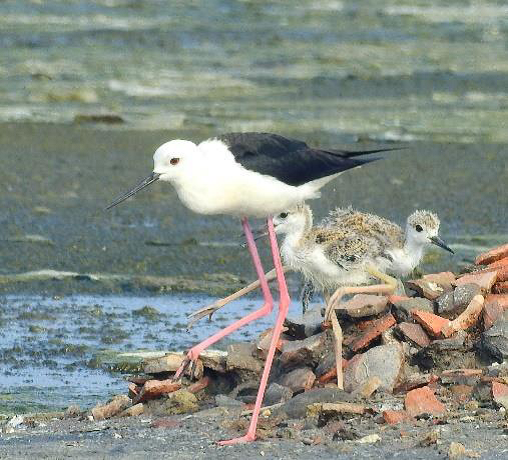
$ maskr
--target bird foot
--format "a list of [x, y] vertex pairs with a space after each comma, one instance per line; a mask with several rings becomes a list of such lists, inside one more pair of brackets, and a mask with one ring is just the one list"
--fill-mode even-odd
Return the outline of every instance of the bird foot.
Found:
[[183, 360], [180, 366], [175, 373], [172, 380], [177, 381], [181, 379], [185, 373], [189, 370], [190, 378], [193, 379], [195, 374], [196, 364], [197, 358], [198, 360], [199, 354], [196, 357], [191, 348]]
[[249, 434], [249, 433], [244, 436], [237, 438], [232, 439], [230, 440], [218, 441], [217, 444], [220, 445], [224, 446], [231, 445], [240, 444], [252, 442], [256, 440], [255, 434]]

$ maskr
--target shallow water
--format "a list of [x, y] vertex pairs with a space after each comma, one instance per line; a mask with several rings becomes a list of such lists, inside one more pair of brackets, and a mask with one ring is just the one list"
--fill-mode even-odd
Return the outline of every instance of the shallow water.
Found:
[[[433, 251], [423, 266], [424, 271], [456, 269], [472, 261], [478, 252], [508, 240], [507, 150], [508, 134], [508, 9], [503, 2], [368, 0], [287, 0], [276, 2], [209, 0], [167, 2], [162, 0], [29, 1], [4, 0], [0, 8], [0, 276], [44, 269], [106, 274], [180, 276], [201, 279], [223, 273], [240, 284], [254, 277], [249, 258], [238, 246], [240, 229], [237, 221], [223, 217], [202, 218], [184, 209], [168, 184], [159, 184], [106, 214], [102, 207], [151, 170], [151, 152], [161, 143], [175, 137], [196, 140], [233, 130], [264, 130], [302, 138], [314, 145], [338, 146], [355, 141], [401, 141], [410, 148], [385, 155], [385, 160], [341, 176], [323, 190], [323, 198], [312, 203], [317, 220], [335, 206], [350, 205], [391, 218], [401, 224], [416, 207], [435, 210], [442, 219], [441, 233], [458, 255]], [[183, 349], [227, 323], [219, 315], [211, 325], [204, 323], [189, 335], [184, 332], [185, 313], [206, 304], [231, 288], [215, 281], [199, 297], [159, 292], [157, 297], [138, 297], [143, 288], [135, 283], [97, 284], [84, 280], [0, 284], [0, 292], [17, 294], [0, 299], [0, 413], [48, 410], [78, 403], [85, 407], [127, 388], [120, 374], [106, 371], [114, 355], [103, 351]], [[273, 322], [267, 318], [236, 334], [235, 339], [249, 338]], [[148, 304], [162, 312], [153, 320], [131, 316], [132, 312]], [[116, 114], [118, 123], [86, 123], [86, 115]], [[234, 317], [258, 302], [249, 299], [227, 309]], [[41, 297], [41, 293], [67, 295], [61, 298]], [[96, 293], [117, 292], [120, 297], [105, 297]]]
[[341, 136], [346, 140], [361, 138], [396, 140], [432, 140], [460, 142], [507, 142], [506, 126], [508, 101], [508, 63], [506, 45], [508, 37], [508, 10], [504, 2], [434, 1], [373, 0], [361, 2], [350, 0], [289, 0], [273, 2], [217, 0], [183, 1], [118, 0], [21, 2], [10, 0], [0, 2], [0, 121], [37, 121], [70, 122], [86, 114], [115, 113], [126, 121], [125, 126], [147, 129], [210, 129], [216, 132], [251, 130]]
[[[87, 296], [83, 295], [59, 298], [21, 295], [1, 298], [2, 311], [0, 317], [0, 415], [18, 412], [45, 411], [65, 408], [70, 404], [77, 404], [84, 408], [91, 406], [113, 394], [125, 393], [127, 385], [124, 379], [125, 374], [136, 372], [140, 360], [128, 353], [140, 351], [182, 351], [195, 344], [259, 306], [257, 299], [243, 299], [234, 302], [215, 315], [213, 322], [203, 320], [187, 332], [187, 314], [212, 302], [212, 297], [181, 295], [151, 297], [127, 296]], [[241, 329], [213, 347], [221, 350], [231, 341], [250, 340], [274, 323], [274, 313]], [[293, 311], [297, 312], [299, 307], [293, 304]], [[126, 372], [118, 372], [119, 368]]]

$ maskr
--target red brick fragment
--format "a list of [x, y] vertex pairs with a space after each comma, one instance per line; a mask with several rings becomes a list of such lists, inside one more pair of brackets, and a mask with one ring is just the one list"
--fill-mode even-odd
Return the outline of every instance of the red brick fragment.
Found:
[[503, 311], [508, 309], [508, 294], [488, 294], [485, 299], [485, 303], [497, 302], [502, 309], [503, 307]]
[[478, 320], [481, 314], [483, 308], [484, 302], [484, 297], [481, 295], [476, 295], [470, 302], [467, 307], [457, 318], [452, 321], [441, 330], [442, 335], [446, 337], [450, 337], [454, 333], [460, 330], [465, 330], [474, 325]]
[[[332, 368], [317, 379], [318, 384], [324, 384], [329, 382], [337, 377], [337, 370], [335, 364], [334, 364]], [[342, 368], [345, 369], [348, 364], [348, 360], [347, 360], [343, 358], [342, 363]]]
[[430, 345], [430, 340], [421, 325], [413, 323], [404, 322], [400, 324], [399, 323], [398, 328], [409, 340], [422, 347], [426, 347], [426, 346]]
[[500, 246], [483, 253], [476, 257], [475, 262], [476, 265], [486, 265], [506, 257], [508, 257], [508, 243]]
[[398, 302], [410, 299], [410, 297], [405, 296], [393, 295], [389, 295], [391, 296], [387, 296], [388, 302], [394, 305], [395, 304]]
[[411, 313], [414, 319], [429, 333], [433, 336], [436, 337], [440, 336], [441, 330], [451, 322], [449, 320], [425, 311], [419, 310], [412, 310]]
[[496, 294], [508, 294], [508, 281], [505, 281], [501, 282], [495, 283], [492, 289], [492, 292]]
[[185, 389], [188, 391], [194, 394], [202, 390], [208, 386], [210, 382], [210, 378], [207, 376], [205, 376], [198, 381], [192, 384]]
[[385, 410], [382, 414], [384, 419], [386, 423], [391, 425], [398, 424], [404, 422], [409, 422], [414, 420], [406, 411], [402, 410]]
[[493, 285], [496, 281], [497, 277], [497, 270], [493, 270], [491, 271], [484, 271], [472, 273], [464, 275], [455, 281], [456, 286], [459, 286], [467, 284], [475, 284], [479, 286], [482, 290], [485, 293], [489, 292]]
[[173, 381], [172, 379], [167, 379], [165, 380], [148, 380], [144, 385], [138, 396], [133, 400], [133, 404], [137, 404], [137, 403], [156, 398], [164, 394], [171, 393], [181, 388], [181, 384]]
[[441, 414], [446, 412], [446, 407], [436, 397], [433, 391], [427, 386], [419, 388], [409, 391], [405, 398], [405, 406], [406, 410], [410, 416], [415, 416], [423, 414]]
[[488, 265], [487, 268], [491, 268], [493, 269], [497, 268], [501, 268], [505, 266], [508, 266], [508, 257], [505, 257], [505, 258], [498, 260]]
[[497, 402], [501, 400], [501, 398], [507, 398], [508, 396], [508, 385], [494, 381], [492, 383], [492, 395], [493, 399]]
[[497, 301], [493, 301], [495, 302], [485, 303], [483, 310], [483, 317], [484, 331], [490, 328], [502, 314], [504, 310]]
[[364, 348], [368, 345], [375, 339], [395, 324], [396, 324], [396, 321], [392, 314], [389, 313], [381, 318], [372, 321], [371, 326], [366, 329], [362, 336], [355, 340], [351, 346], [351, 349], [355, 352]]

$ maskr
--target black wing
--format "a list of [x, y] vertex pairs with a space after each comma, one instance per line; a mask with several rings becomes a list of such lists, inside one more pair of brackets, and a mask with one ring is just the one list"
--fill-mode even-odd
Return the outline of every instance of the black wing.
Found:
[[298, 186], [314, 180], [354, 168], [378, 159], [362, 159], [352, 158], [357, 156], [396, 149], [380, 149], [360, 151], [334, 150], [322, 150], [310, 148], [305, 142], [269, 133], [254, 133], [232, 133], [221, 135], [216, 138], [226, 143], [238, 163], [247, 169], [263, 174], [269, 175], [289, 185]]

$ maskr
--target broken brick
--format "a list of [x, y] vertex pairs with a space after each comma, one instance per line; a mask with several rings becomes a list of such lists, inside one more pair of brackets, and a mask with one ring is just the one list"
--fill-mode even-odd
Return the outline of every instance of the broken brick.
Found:
[[408, 280], [406, 283], [409, 288], [417, 292], [421, 296], [426, 298], [430, 300], [435, 300], [445, 292], [445, 289], [440, 285], [434, 282], [422, 279], [415, 280]]
[[421, 347], [425, 347], [430, 344], [430, 340], [421, 325], [419, 324], [405, 322], [398, 324], [397, 328], [404, 336], [412, 342]]
[[446, 407], [436, 397], [433, 391], [427, 386], [412, 390], [407, 393], [404, 404], [407, 412], [410, 416], [415, 416], [423, 414], [442, 414], [446, 412]]
[[368, 294], [356, 294], [352, 299], [342, 304], [340, 308], [346, 311], [349, 316], [356, 318], [375, 315], [383, 312], [387, 309], [388, 303], [388, 299], [384, 296]]
[[499, 268], [503, 267], [508, 266], [508, 257], [505, 257], [505, 258], [498, 260], [490, 264], [489, 264], [487, 268]]
[[210, 382], [210, 378], [207, 376], [205, 376], [198, 381], [188, 386], [188, 387], [185, 389], [191, 393], [197, 393], [202, 390], [208, 386]]
[[394, 325], [396, 322], [395, 318], [390, 313], [380, 318], [372, 321], [371, 324], [359, 338], [352, 343], [351, 349], [355, 352], [364, 348], [368, 345], [385, 331]]
[[475, 262], [476, 265], [486, 265], [506, 257], [508, 257], [508, 244], [504, 244], [479, 255], [476, 257]]
[[497, 270], [492, 270], [494, 271], [472, 273], [464, 275], [455, 281], [456, 286], [459, 286], [467, 284], [476, 284], [481, 288], [484, 293], [490, 292], [491, 289], [497, 278]]
[[438, 337], [440, 334], [442, 329], [450, 323], [449, 320], [425, 311], [417, 310], [412, 310], [411, 313], [413, 317], [417, 322], [421, 324], [424, 329], [434, 337]]
[[442, 328], [441, 332], [443, 336], [448, 337], [454, 333], [460, 330], [465, 330], [474, 325], [477, 321], [481, 314], [483, 308], [484, 302], [484, 297], [481, 295], [476, 295], [471, 301], [467, 307], [456, 319], [452, 321], [447, 325]]
[[498, 302], [499, 306], [505, 310], [508, 309], [508, 294], [488, 294], [485, 299], [485, 303], [495, 302], [494, 301]]
[[92, 409], [91, 413], [94, 420], [103, 420], [112, 417], [116, 415], [125, 409], [129, 406], [131, 402], [130, 398], [126, 395], [116, 395], [111, 401], [104, 405], [98, 405]]
[[398, 424], [404, 422], [409, 422], [414, 419], [404, 410], [385, 410], [382, 414], [383, 418], [386, 423], [391, 425]]
[[508, 385], [494, 381], [492, 383], [492, 395], [493, 399], [497, 402], [501, 397], [508, 398]]
[[176, 382], [171, 379], [167, 379], [165, 380], [149, 380], [145, 383], [138, 396], [133, 399], [133, 404], [135, 404], [149, 400], [154, 399], [164, 394], [171, 393], [181, 388], [181, 384]]
[[498, 303], [497, 301], [493, 301], [495, 302], [485, 303], [483, 310], [483, 316], [484, 330], [486, 330], [493, 326], [495, 322], [502, 314], [504, 310]]

